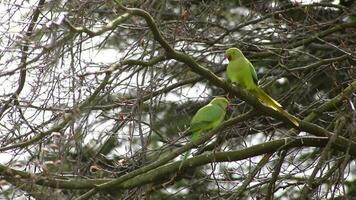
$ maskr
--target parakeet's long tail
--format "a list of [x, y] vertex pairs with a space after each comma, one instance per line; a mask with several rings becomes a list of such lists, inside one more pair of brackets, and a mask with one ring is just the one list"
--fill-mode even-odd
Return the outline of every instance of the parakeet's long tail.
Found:
[[191, 153], [191, 149], [187, 151], [184, 156], [181, 162], [179, 168], [179, 172], [181, 169], [181, 168], [183, 165], [185, 161]]
[[194, 132], [193, 133], [191, 138], [192, 140], [192, 142], [196, 142], [200, 139], [201, 135], [201, 131], [196, 131]]
[[275, 100], [262, 90], [261, 88], [257, 87], [256, 88], [256, 89], [249, 91], [252, 93], [264, 104], [269, 107], [279, 112], [289, 119], [294, 125], [298, 127], [299, 126], [298, 119], [294, 116], [283, 110], [282, 106]]
[[[192, 142], [195, 142], [199, 140], [201, 135], [201, 131], [193, 131], [192, 136]], [[186, 152], [185, 153], [183, 158], [179, 167], [179, 171], [183, 165], [185, 161], [189, 156], [191, 153], [191, 149]]]

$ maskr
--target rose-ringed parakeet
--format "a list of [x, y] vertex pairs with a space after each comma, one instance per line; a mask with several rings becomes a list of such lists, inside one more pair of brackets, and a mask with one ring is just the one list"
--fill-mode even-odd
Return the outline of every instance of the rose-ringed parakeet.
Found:
[[265, 105], [279, 112], [289, 119], [294, 125], [298, 127], [299, 123], [297, 118], [283, 110], [282, 106], [275, 100], [262, 90], [258, 85], [258, 80], [256, 72], [253, 66], [247, 58], [243, 54], [239, 49], [235, 48], [230, 48], [225, 51], [227, 57], [229, 61], [227, 68], [227, 77], [231, 82], [236, 83], [240, 85], [245, 89], [251, 93], [256, 97]]
[[192, 133], [192, 141], [195, 142], [200, 138], [202, 132], [205, 131], [211, 130], [218, 127], [221, 123], [223, 120], [225, 116], [227, 107], [229, 103], [227, 99], [223, 97], [215, 97], [210, 103], [199, 109], [193, 117], [190, 124], [190, 130]]
[[[226, 98], [222, 97], [215, 97], [214, 99], [210, 101], [210, 103], [199, 109], [196, 113], [191, 120], [190, 127], [189, 131], [192, 132], [192, 141], [195, 142], [199, 140], [201, 136], [202, 132], [212, 130], [220, 126], [224, 119], [229, 102]], [[185, 155], [180, 166], [180, 169], [183, 164], [184, 161], [186, 160], [190, 153], [190, 149]]]

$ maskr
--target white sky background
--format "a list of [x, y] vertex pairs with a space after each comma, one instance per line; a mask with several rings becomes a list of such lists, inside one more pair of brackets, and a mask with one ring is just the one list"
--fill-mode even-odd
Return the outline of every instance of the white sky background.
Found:
[[[27, 22], [28, 18], [27, 14], [33, 9], [36, 1], [30, 1], [31, 3], [19, 1], [15, 2], [12, 1], [8, 3], [4, 2], [0, 2], [0, 15], [1, 19], [0, 31], [3, 35], [1, 42], [2, 57], [0, 59], [0, 74], [16, 69], [19, 65], [20, 51], [21, 42], [24, 38], [24, 31], [26, 27], [22, 22]], [[101, 43], [105, 36], [99, 36], [91, 39], [85, 42], [83, 48], [88, 50], [84, 51], [82, 55], [81, 60], [86, 63], [93, 63], [104, 66], [114, 63], [122, 59], [126, 52], [121, 52], [116, 49], [104, 48], [100, 49], [91, 47]], [[168, 101], [185, 101], [194, 98], [209, 98], [209, 90], [206, 90], [204, 84], [198, 83], [191, 87], [178, 88], [183, 95], [182, 97], [173, 92], [168, 93], [164, 99]], [[0, 76], [1, 90], [0, 88], [1, 95], [10, 94], [16, 90], [18, 82], [19, 70], [17, 70], [15, 75], [9, 76]], [[20, 95], [20, 99], [27, 100], [29, 94], [33, 93], [34, 86], [38, 81], [38, 74], [33, 74], [30, 70], [27, 74], [25, 86]], [[48, 97], [48, 93], [53, 91], [42, 90], [46, 87], [41, 87], [36, 92], [38, 95], [32, 104], [40, 107]], [[40, 24], [35, 30], [40, 30], [49, 26], [60, 18], [61, 13], [55, 13], [54, 15], [48, 16], [48, 20], [42, 20]], [[13, 160], [13, 154], [0, 153], [0, 162], [5, 165], [9, 160]], [[45, 112], [44, 115], [36, 116], [39, 125], [51, 116], [52, 112]], [[69, 68], [57, 68], [56, 74], [60, 77], [65, 77], [66, 73]], [[66, 87], [70, 88], [71, 84], [66, 79], [58, 84], [62, 86], [62, 92]], [[32, 117], [35, 113], [35, 109], [26, 109], [25, 117]], [[51, 72], [46, 73], [44, 68], [44, 73], [39, 75], [44, 75], [49, 81], [54, 78]], [[101, 132], [107, 130], [107, 124], [103, 124], [102, 126], [96, 127], [97, 132]], [[42, 66], [38, 61], [33, 64], [28, 66], [28, 69], [35, 68]], [[99, 68], [85, 68], [86, 72], [96, 72], [100, 70]], [[52, 43], [52, 39], [45, 39], [41, 45], [46, 45]], [[125, 72], [120, 75], [120, 79], [124, 79], [131, 73]], [[4, 125], [10, 119], [6, 116], [1, 119]], [[96, 137], [96, 135], [90, 135], [86, 140], [87, 142]], [[55, 96], [60, 97], [61, 93], [54, 91]], [[26, 154], [20, 154], [21, 160], [26, 157]], [[64, 63], [64, 66], [70, 66], [70, 60], [68, 59], [68, 63]], [[118, 89], [120, 91], [125, 91], [126, 88]], [[16, 10], [16, 12], [8, 12], [8, 10]], [[146, 75], [146, 80], [150, 79], [149, 75]], [[134, 77], [133, 80], [140, 79], [140, 77]], [[150, 85], [147, 80], [144, 85]], [[10, 43], [15, 40], [18, 43]], [[172, 84], [178, 81], [172, 80]], [[71, 102], [63, 99], [63, 102]], [[34, 57], [29, 57], [28, 60], [30, 60]], [[125, 84], [130, 84], [128, 80]], [[53, 102], [58, 101], [54, 98]], [[54, 51], [54, 54], [59, 53]], [[3, 127], [0, 127], [1, 132]], [[52, 105], [55, 107], [59, 105]], [[39, 49], [37, 52], [40, 53]]]

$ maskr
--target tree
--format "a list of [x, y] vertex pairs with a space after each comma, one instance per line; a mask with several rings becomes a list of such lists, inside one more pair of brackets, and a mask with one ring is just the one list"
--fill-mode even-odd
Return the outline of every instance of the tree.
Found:
[[[355, 53], [356, 3], [352, 1], [328, 1], [299, 3], [294, 1], [173, 1], [48, 1], [1, 1], [1, 89], [0, 125], [2, 158], [0, 168], [2, 197], [12, 199], [23, 196], [39, 199], [149, 199], [297, 199], [355, 198], [354, 159], [356, 155], [355, 126]], [[300, 127], [295, 128], [280, 114], [264, 106], [255, 98], [239, 87], [225, 81], [224, 50], [237, 46], [255, 66], [261, 85], [267, 93], [280, 102], [288, 112], [301, 119]], [[213, 96], [227, 96], [234, 105], [224, 123], [217, 129], [208, 132], [195, 144], [190, 142], [188, 130], [191, 116], [201, 107], [211, 100]], [[180, 156], [190, 149], [195, 149], [194, 156], [186, 160], [180, 169]]]

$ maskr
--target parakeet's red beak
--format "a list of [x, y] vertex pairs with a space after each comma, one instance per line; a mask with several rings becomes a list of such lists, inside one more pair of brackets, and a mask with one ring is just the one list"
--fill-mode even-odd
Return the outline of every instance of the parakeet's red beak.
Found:
[[229, 104], [228, 103], [227, 110], [231, 112], [233, 109], [233, 105]]
[[233, 106], [231, 102], [230, 103], [230, 99], [228, 95], [225, 97], [227, 98], [229, 102], [227, 106], [227, 111], [232, 111], [233, 110]]

